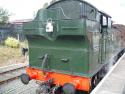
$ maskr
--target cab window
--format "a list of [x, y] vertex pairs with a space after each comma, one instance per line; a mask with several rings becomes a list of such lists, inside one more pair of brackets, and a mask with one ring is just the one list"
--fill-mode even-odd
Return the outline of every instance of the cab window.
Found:
[[108, 27], [111, 28], [112, 22], [111, 18], [108, 18]]
[[102, 18], [102, 24], [103, 26], [107, 26], [107, 19], [104, 15]]

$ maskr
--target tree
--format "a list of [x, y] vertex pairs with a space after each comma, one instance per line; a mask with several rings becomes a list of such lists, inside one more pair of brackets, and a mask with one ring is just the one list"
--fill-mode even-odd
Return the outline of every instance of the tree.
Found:
[[10, 16], [8, 11], [6, 9], [0, 8], [0, 24], [4, 24], [8, 23], [9, 17]]

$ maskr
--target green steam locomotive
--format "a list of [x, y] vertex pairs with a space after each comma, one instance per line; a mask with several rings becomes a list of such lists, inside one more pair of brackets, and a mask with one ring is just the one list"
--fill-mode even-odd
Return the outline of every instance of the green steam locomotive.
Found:
[[34, 79], [41, 83], [41, 87], [45, 87], [40, 89], [42, 90], [38, 90], [39, 94], [43, 93], [46, 94], [70, 94], [81, 93], [84, 91], [90, 92], [89, 91], [98, 84], [99, 80], [103, 78], [106, 73], [109, 69], [109, 66], [115, 63], [110, 63], [111, 57], [115, 62], [124, 50], [124, 49], [121, 45], [121, 39], [117, 37], [118, 31], [112, 31], [112, 23], [111, 16], [103, 12], [98, 10], [97, 8], [83, 0], [56, 0], [46, 7], [39, 10], [34, 20], [30, 22], [24, 23], [23, 28], [24, 26], [24, 32], [28, 40], [29, 46], [29, 67], [26, 68], [26, 74], [22, 74], [21, 79], [24, 84], [28, 84], [30, 80]]

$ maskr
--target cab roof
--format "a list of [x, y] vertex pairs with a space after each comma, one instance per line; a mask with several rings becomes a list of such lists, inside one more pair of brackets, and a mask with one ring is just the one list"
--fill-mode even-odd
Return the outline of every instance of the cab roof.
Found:
[[76, 1], [88, 4], [89, 5], [97, 10], [98, 10], [96, 7], [86, 1], [82, 0], [55, 0], [51, 2], [51, 4], [46, 8], [49, 8], [54, 5], [61, 2], [66, 1]]
[[102, 15], [107, 16], [111, 18], [111, 16], [105, 12], [103, 11], [99, 11]]

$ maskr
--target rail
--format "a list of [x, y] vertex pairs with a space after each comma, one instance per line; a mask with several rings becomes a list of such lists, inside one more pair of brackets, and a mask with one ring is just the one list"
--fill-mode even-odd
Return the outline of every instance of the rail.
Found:
[[24, 72], [24, 68], [29, 65], [28, 64], [28, 63], [19, 63], [21, 64], [8, 65], [9, 66], [0, 67], [0, 84], [1, 84], [7, 81], [14, 79], [18, 77]]

